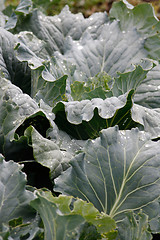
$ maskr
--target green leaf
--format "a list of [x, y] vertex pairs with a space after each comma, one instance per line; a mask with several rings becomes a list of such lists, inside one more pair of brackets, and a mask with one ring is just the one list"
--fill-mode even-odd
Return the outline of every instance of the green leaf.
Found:
[[31, 139], [33, 150], [33, 154], [36, 161], [42, 165], [49, 168], [50, 170], [51, 179], [52, 179], [60, 175], [62, 171], [66, 170], [69, 166], [68, 162], [71, 160], [72, 156], [69, 152], [61, 150], [58, 145], [51, 140], [50, 140], [46, 138], [42, 137], [42, 135], [32, 127], [28, 128], [30, 129], [27, 129], [25, 134], [27, 134], [27, 132], [30, 132], [28, 136], [31, 135]]
[[[25, 31], [21, 31], [23, 32], [19, 32], [18, 36], [17, 34], [18, 40], [18, 41], [24, 44], [33, 52], [39, 57], [43, 59], [45, 59], [47, 55], [47, 50], [46, 52], [45, 47], [46, 43], [43, 41], [39, 39], [31, 32]], [[23, 54], [22, 51], [21, 53]]]
[[[1, 12], [0, 13], [0, 27], [4, 28], [6, 20], [7, 17]], [[1, 4], [0, 7], [0, 9], [4, 6]]]
[[45, 103], [53, 107], [56, 103], [57, 102], [64, 99], [65, 98], [66, 88], [66, 83], [67, 75], [62, 75], [56, 78], [55, 77], [50, 70], [50, 64], [52, 67], [52, 62], [51, 64], [44, 60], [40, 58], [25, 45], [21, 42], [17, 47], [16, 51], [18, 60], [22, 62], [27, 62], [29, 66], [31, 69], [31, 94], [32, 98], [35, 98], [37, 102], [39, 102], [41, 98]]
[[81, 149], [85, 144], [86, 141], [84, 140], [78, 140], [73, 138], [68, 134], [66, 132], [62, 131], [57, 128], [56, 129], [56, 124], [55, 127], [51, 129], [52, 128], [48, 129], [47, 134], [47, 138], [52, 140], [53, 142], [57, 144], [59, 148], [63, 151], [65, 151], [71, 154], [71, 156], [75, 156]]
[[117, 96], [117, 97], [123, 94], [124, 94], [132, 89], [134, 89], [136, 95], [137, 91], [137, 88], [143, 84], [146, 78], [147, 73], [151, 71], [155, 67], [154, 63], [147, 59], [140, 62], [142, 66], [138, 65], [139, 66], [132, 66], [135, 68], [131, 70], [131, 71], [123, 73], [119, 73], [117, 74], [118, 76], [114, 78], [114, 82], [113, 86], [109, 92], [105, 94], [108, 96]]
[[[86, 100], [69, 102], [60, 102], [52, 109], [55, 114], [55, 121], [58, 127], [62, 130], [69, 134], [73, 137], [77, 139], [82, 139], [95, 138], [99, 135], [99, 131], [106, 128], [113, 126], [118, 125], [121, 130], [130, 129], [136, 127], [149, 133], [152, 139], [160, 137], [160, 113], [159, 108], [155, 109], [149, 109], [145, 107], [139, 105], [132, 102], [133, 90], [128, 93], [126, 102], [126, 94], [118, 97], [110, 97], [103, 100], [99, 98], [94, 98], [90, 100]], [[125, 81], [123, 85], [123, 81], [125, 79], [129, 80], [137, 74], [132, 72], [128, 73], [120, 74], [120, 76], [117, 80], [117, 85], [111, 90], [107, 94], [112, 96], [113, 92], [116, 96], [117, 95], [126, 88], [133, 87], [134, 83], [130, 83], [131, 87]], [[141, 79], [145, 76], [144, 72], [141, 67], [137, 67], [135, 71], [136, 72], [142, 71], [144, 74]], [[157, 94], [155, 91], [152, 96], [157, 96], [159, 90], [157, 90]], [[136, 81], [135, 83], [135, 93], [136, 91]], [[134, 99], [137, 99], [136, 94]], [[126, 87], [124, 85], [126, 83]]]
[[61, 54], [58, 52], [54, 54], [62, 60], [66, 60], [77, 66], [77, 69], [81, 71], [86, 73], [87, 77], [92, 77], [100, 72], [106, 72], [113, 77], [118, 72], [123, 72], [127, 71], [131, 69], [131, 64], [140, 64], [140, 60], [147, 57], [148, 55], [144, 45], [144, 41], [141, 41], [140, 36], [135, 29], [131, 29], [129, 32], [123, 33], [120, 28], [118, 20], [113, 22], [109, 24], [102, 25], [100, 34], [98, 35], [96, 39], [91, 38], [88, 33], [82, 36], [82, 37], [79, 41], [75, 41], [70, 37], [66, 43], [65, 51]]
[[120, 21], [120, 23], [121, 29], [126, 31], [131, 29], [135, 27], [140, 34], [143, 35], [147, 35], [148, 33], [153, 34], [154, 34], [155, 30], [153, 30], [158, 22], [159, 21], [155, 18], [155, 14], [153, 9], [151, 5], [147, 4], [140, 4], [136, 6], [131, 8], [127, 7], [127, 5], [123, 2], [121, 1], [117, 3], [114, 3], [110, 11], [110, 18], [113, 19], [119, 19]]
[[87, 223], [85, 223], [82, 229], [81, 234], [79, 240], [94, 240], [101, 239], [101, 237], [99, 233], [97, 231], [95, 226], [91, 224]]
[[[102, 24], [108, 22], [108, 18], [106, 13], [93, 14], [93, 16], [87, 19], [80, 13], [76, 14], [72, 14], [69, 10], [68, 6], [66, 6], [59, 15], [51, 16], [47, 16], [42, 13], [36, 9], [33, 11], [29, 18], [25, 17], [19, 17], [18, 20], [15, 31], [21, 31], [25, 30], [30, 31], [41, 40], [48, 42], [46, 49], [49, 55], [52, 56], [53, 52], [59, 50], [57, 51], [63, 52], [65, 48], [65, 38], [68, 36], [72, 36], [72, 38], [76, 40], [80, 39], [83, 34], [86, 30], [90, 32], [94, 36]], [[93, 26], [96, 24], [96, 27]]]
[[83, 100], [79, 102], [78, 101], [68, 102], [60, 102], [52, 109], [55, 114], [55, 122], [59, 128], [67, 133], [73, 137], [77, 139], [81, 139], [85, 140], [89, 138], [95, 138], [99, 135], [99, 131], [105, 128], [112, 126], [119, 125], [120, 129], [125, 129], [135, 127], [139, 125], [137, 122], [133, 121], [131, 115], [132, 101], [133, 91], [130, 91], [126, 100], [126, 94], [118, 97], [111, 97], [104, 100], [100, 98], [94, 98], [90, 100]]
[[38, 88], [38, 92], [37, 92], [35, 97], [36, 101], [40, 101], [41, 99], [50, 106], [53, 107], [57, 104], [56, 103], [64, 99], [65, 98], [66, 88], [66, 81], [67, 77], [66, 75], [61, 78], [53, 82], [49, 82], [45, 81], [43, 85], [39, 90]]
[[44, 239], [44, 231], [41, 227], [40, 229], [40, 224], [41, 220], [39, 216], [37, 215], [31, 222], [23, 223], [23, 222], [22, 218], [16, 219], [13, 220], [9, 222], [10, 234], [11, 237], [16, 240], [22, 239], [26, 239], [29, 240], [38, 238], [40, 240]]
[[159, 37], [160, 35], [158, 30], [159, 28], [159, 24], [158, 20], [155, 16], [154, 10], [152, 6], [148, 4], [140, 4], [135, 7], [132, 9], [127, 8], [125, 4], [122, 2], [121, 2], [113, 4], [110, 14], [111, 19], [115, 18], [120, 20], [120, 26], [123, 31], [130, 31], [131, 28], [136, 28], [137, 32], [139, 32], [141, 41], [144, 41], [144, 46], [148, 53], [148, 57], [154, 59], [159, 59], [160, 50], [159, 47], [160, 40]]
[[101, 72], [90, 78], [85, 82], [74, 81], [72, 85], [71, 83], [71, 95], [74, 101], [78, 100], [79, 101], [85, 99], [100, 98], [105, 99], [107, 94], [106, 95], [106, 91], [110, 89], [108, 85], [111, 80], [111, 78], [108, 74], [104, 72]]
[[27, 15], [31, 12], [32, 8], [32, 0], [21, 0], [19, 4], [15, 9], [13, 12], [13, 9], [9, 9], [9, 6], [8, 9], [5, 9], [5, 13], [8, 13], [8, 11], [11, 11], [12, 13], [9, 18], [6, 24], [5, 25], [5, 29], [7, 30], [11, 30], [15, 28], [17, 24], [18, 19], [19, 17], [17, 16], [22, 15], [22, 17], [24, 13], [25, 17]]
[[[68, 100], [75, 100], [90, 99], [100, 97], [104, 100], [106, 96], [118, 96], [125, 93], [130, 90], [136, 88], [143, 83], [143, 81], [147, 73], [153, 66], [151, 62], [146, 66], [144, 68], [144, 62], [149, 62], [146, 59], [142, 61], [140, 60], [152, 55], [152, 51], [157, 53], [157, 59], [159, 55], [158, 45], [159, 47], [159, 38], [155, 31], [151, 30], [158, 27], [154, 25], [158, 22], [154, 17], [153, 13], [148, 5], [144, 5], [144, 9], [149, 15], [150, 22], [148, 19], [144, 19], [142, 26], [137, 23], [136, 16], [140, 19], [142, 6], [128, 10], [124, 3], [119, 4], [121, 5], [116, 5], [118, 9], [123, 9], [123, 16], [120, 22], [117, 15], [117, 20], [108, 22], [104, 22], [97, 32], [93, 34], [87, 32], [90, 28], [90, 26], [85, 29], [85, 34], [80, 38], [74, 38], [71, 31], [64, 41], [63, 45], [65, 48], [61, 53], [52, 49], [49, 54], [57, 62], [62, 62], [61, 71], [60, 68], [55, 70], [60, 63], [56, 64], [49, 58], [50, 63], [45, 62], [44, 60], [39, 58], [25, 47], [21, 45], [21, 49], [18, 50], [18, 59], [21, 61], [27, 61], [32, 70], [37, 70], [32, 72], [32, 97], [40, 90], [39, 97], [43, 98], [46, 93], [44, 89], [45, 85], [51, 86], [53, 84], [46, 81], [54, 81], [54, 79], [63, 79], [65, 74], [68, 75], [68, 79], [66, 83], [66, 97], [65, 94], [65, 87], [63, 84], [63, 94], [59, 94], [58, 100], [67, 97]], [[95, 85], [92, 78], [91, 87], [89, 76], [95, 78], [98, 73], [100, 75], [104, 73], [115, 77], [113, 88], [108, 92], [106, 94], [106, 88], [101, 87], [103, 84]], [[46, 31], [43, 37], [39, 37], [34, 29], [33, 33], [41, 39], [38, 43], [39, 49], [45, 48], [45, 44], [42, 44], [42, 40], [47, 41], [47, 48], [51, 47], [55, 47], [55, 44], [51, 43]], [[68, 69], [64, 70], [66, 67], [66, 60], [72, 63], [76, 68], [75, 72], [71, 77]], [[130, 29], [125, 32], [122, 27], [125, 18], [132, 18]], [[43, 17], [37, 11], [36, 15], [40, 24], [43, 24], [43, 18], [48, 19], [47, 25], [50, 26], [50, 20], [55, 17]], [[61, 25], [61, 17], [63, 14], [70, 15], [68, 10], [64, 9], [60, 15], [56, 17], [60, 20], [58, 20]], [[81, 75], [80, 80], [76, 77], [77, 71], [84, 72], [85, 72], [83, 82]], [[36, 54], [35, 48], [32, 43], [31, 48]], [[45, 58], [46, 48], [44, 52], [41, 56]], [[146, 28], [150, 32], [146, 36]], [[140, 64], [134, 67], [133, 68], [132, 64]], [[53, 21], [53, 24], [56, 29], [56, 23]], [[42, 51], [38, 51], [38, 57]], [[113, 18], [111, 10], [111, 20]], [[60, 38], [56, 41], [57, 45]], [[157, 91], [153, 92], [156, 96]], [[43, 82], [42, 79], [48, 80]], [[55, 91], [58, 89], [55, 86]], [[148, 45], [151, 46], [149, 50]], [[50, 34], [52, 30], [48, 32]], [[115, 11], [113, 7], [113, 12]]]
[[95, 225], [96, 226], [99, 233], [105, 233], [109, 232], [114, 229], [116, 228], [116, 226], [114, 220], [109, 217], [109, 216], [104, 214], [100, 215], [97, 209], [90, 203], [85, 202], [79, 199], [74, 203], [74, 206], [73, 213], [78, 214], [82, 216], [86, 219], [86, 221], [91, 223]]
[[71, 89], [72, 93], [71, 93], [73, 100], [78, 101], [80, 101], [86, 99], [92, 100], [90, 99], [95, 98], [100, 98], [105, 99], [106, 97], [106, 93], [102, 87], [97, 87], [96, 89], [92, 90], [91, 91], [89, 87], [85, 87], [85, 83], [78, 82], [74, 82], [72, 86], [71, 84]]
[[[158, 35], [156, 35], [157, 24], [158, 22], [155, 17], [151, 6], [146, 4], [138, 6], [132, 9], [128, 9], [123, 2], [114, 5], [110, 12], [110, 18], [109, 20], [106, 13], [94, 14], [86, 20], [82, 14], [72, 14], [66, 6], [59, 15], [53, 16], [46, 16], [35, 9], [28, 20], [28, 18], [23, 18], [23, 21], [19, 20], [17, 24], [17, 31], [27, 30], [30, 31], [41, 40], [47, 41], [46, 50], [51, 57], [55, 51], [59, 51], [68, 58], [78, 63], [76, 64], [82, 68], [79, 63], [83, 64], [82, 61], [83, 55], [88, 54], [91, 49], [94, 57], [93, 59], [84, 57], [86, 66], [83, 70], [89, 68], [92, 76], [101, 71], [102, 67], [108, 73], [112, 75], [113, 71], [109, 72], [110, 67], [114, 67], [115, 71], [122, 71], [122, 65], [125, 69], [132, 63], [139, 62], [142, 58], [147, 57], [149, 52], [151, 57], [155, 57], [158, 58], [159, 54], [159, 47], [155, 51], [155, 40], [159, 43]], [[120, 67], [117, 61], [118, 57], [120, 61], [127, 63], [125, 64], [121, 64], [121, 70], [116, 68]], [[95, 70], [94, 70], [92, 62], [97, 58], [96, 64]], [[75, 40], [75, 43], [69, 40], [69, 44], [67, 38], [68, 36]], [[98, 69], [96, 68], [100, 68], [95, 74], [91, 73], [94, 71]], [[74, 60], [72, 56], [73, 53], [75, 56]], [[74, 45], [71, 49], [69, 45]], [[99, 39], [103, 42], [98, 43]], [[95, 44], [97, 48], [93, 48]], [[112, 58], [112, 63], [109, 62]], [[107, 54], [109, 58], [107, 61]], [[145, 17], [143, 16], [145, 12]], [[106, 60], [108, 64], [108, 68], [107, 65]]]
[[111, 81], [111, 77], [105, 72], [101, 72], [97, 74], [92, 78], [89, 78], [87, 84], [90, 85], [91, 85], [91, 89], [94, 89], [101, 86], [106, 90], [107, 90], [111, 89], [109, 87], [109, 82]]
[[[79, 81], [78, 82], [75, 78], [71, 86], [71, 95], [74, 101], [80, 101], [85, 99], [100, 98], [104, 99], [107, 97], [115, 96], [117, 97], [124, 94], [129, 91], [133, 89], [134, 89], [136, 95], [137, 89], [142, 85], [144, 85], [145, 79], [148, 72], [150, 73], [155, 66], [155, 63], [147, 59], [141, 61], [141, 66], [139, 65], [133, 65], [133, 69], [128, 72], [122, 73], [117, 73], [117, 77], [111, 78], [107, 73], [103, 72], [101, 72], [97, 74], [93, 77]], [[152, 96], [157, 93], [153, 92]], [[157, 67], [160, 65], [156, 66]]]
[[40, 223], [40, 217], [37, 215], [31, 222], [23, 223], [23, 219], [21, 217], [19, 218], [14, 219], [10, 221], [9, 220], [9, 224], [2, 224], [2, 228], [0, 232], [0, 236], [4, 237], [1, 239], [5, 240], [12, 239], [17, 240], [24, 239], [29, 240], [38, 238], [39, 240], [43, 240], [44, 238], [44, 233], [43, 229], [39, 227]]
[[77, 231], [82, 223], [85, 221], [81, 216], [61, 213], [59, 209], [56, 205], [52, 200], [53, 196], [52, 198], [51, 193], [49, 198], [47, 195], [46, 197], [44, 192], [40, 191], [36, 193], [38, 197], [35, 201], [31, 202], [31, 206], [35, 208], [39, 213], [42, 219], [44, 225], [45, 233], [44, 238], [45, 240], [50, 239], [50, 240], [63, 239], [76, 239]]
[[159, 108], [160, 104], [160, 97], [159, 99], [160, 93], [159, 95], [160, 89], [160, 81], [159, 77], [160, 65], [158, 65], [148, 72], [147, 76], [143, 81], [138, 87], [135, 94], [134, 99], [135, 103], [139, 104], [140, 105], [151, 109], [152, 108]]
[[78, 239], [79, 233], [78, 233], [80, 229], [86, 221], [96, 224], [97, 230], [101, 233], [105, 233], [114, 231], [115, 226], [115, 221], [108, 216], [104, 214], [100, 214], [97, 209], [95, 209], [91, 203], [87, 203], [79, 199], [75, 200], [71, 211], [71, 206], [72, 196], [65, 196], [61, 195], [58, 197], [53, 197], [50, 192], [45, 192], [40, 190], [36, 192], [38, 198], [31, 202], [31, 206], [33, 206], [39, 213], [43, 221], [45, 230], [45, 239]]
[[[16, 51], [17, 59], [21, 62], [28, 62], [28, 65], [32, 71], [33, 76], [31, 84], [31, 95], [34, 96], [34, 92], [36, 92], [37, 86], [40, 85], [38, 81], [41, 75], [44, 80], [53, 81], [55, 80], [53, 76], [50, 73], [47, 68], [47, 61], [45, 61], [37, 56], [36, 54], [29, 49], [27, 45], [26, 45], [20, 40], [15, 49]], [[36, 73], [36, 77], [35, 74], [35, 69], [37, 69]]]
[[[151, 28], [156, 28], [157, 20], [153, 17], [153, 10], [151, 14], [150, 20], [143, 18], [145, 23], [141, 25], [142, 20], [139, 27], [136, 17], [142, 15], [143, 11], [143, 5], [139, 7], [139, 9], [137, 12], [136, 8], [131, 10], [126, 7], [124, 3], [121, 3], [125, 9], [122, 16], [123, 16], [107, 23], [102, 25], [99, 31], [95, 37], [85, 32], [80, 40], [75, 41], [70, 37], [66, 39], [65, 50], [62, 54], [56, 53], [54, 54], [62, 60], [66, 59], [76, 65], [78, 69], [86, 73], [87, 76], [93, 76], [100, 72], [106, 71], [110, 76], [116, 76], [116, 72], [125, 72], [131, 70], [131, 64], [141, 64], [139, 60], [149, 57], [155, 59], [159, 59], [159, 35]], [[151, 6], [145, 5], [146, 12], [151, 12]], [[127, 23], [129, 18], [129, 24], [131, 21], [131, 27], [128, 23], [126, 28], [123, 28], [123, 22]], [[112, 19], [112, 13], [111, 15], [111, 21]]]
[[0, 71], [2, 71], [3, 75], [6, 79], [8, 79], [14, 84], [21, 88], [25, 93], [30, 93], [30, 69], [25, 65], [27, 64], [23, 64], [17, 60], [17, 59], [14, 52], [14, 46], [17, 40], [17, 37], [2, 28], [0, 28]]
[[[24, 137], [20, 139], [16, 138], [15, 140], [16, 135], [14, 134], [17, 132], [19, 136], [23, 136], [25, 129], [30, 125], [35, 126], [40, 132], [45, 134], [45, 132], [50, 125], [45, 115], [38, 106], [38, 104], [30, 97], [27, 94], [23, 94], [22, 90], [14, 85], [8, 80], [1, 77], [0, 80], [0, 107], [1, 111], [0, 120], [0, 152], [4, 154], [7, 159], [14, 159], [16, 155], [17, 161], [21, 155], [21, 152], [23, 149], [23, 156], [25, 151], [29, 148], [28, 147], [27, 139]], [[46, 126], [47, 128], [42, 127], [42, 121]]]
[[6, 12], [7, 15], [10, 10], [11, 12], [11, 16], [8, 20], [7, 23], [6, 23], [4, 28], [7, 30], [9, 29], [13, 29], [16, 25], [17, 21], [17, 16], [13, 11], [12, 13], [13, 9], [12, 8], [8, 8], [7, 11], [8, 12], [4, 11]]
[[148, 229], [149, 229], [148, 218], [148, 216], [140, 211], [137, 215], [132, 212], [130, 212], [126, 213], [126, 217], [120, 222], [118, 230], [119, 235], [120, 239], [125, 240], [151, 240], [152, 238], [152, 236]]
[[150, 133], [150, 136], [152, 139], [159, 138], [160, 134], [160, 110], [159, 108], [155, 109], [151, 109], [144, 107], [141, 106], [137, 104], [134, 104], [131, 111], [132, 117], [132, 119], [136, 122], [140, 123], [143, 127], [144, 125], [144, 131]]
[[106, 213], [111, 217], [117, 220], [124, 218], [124, 213], [130, 210], [138, 210], [147, 206], [147, 213], [149, 216], [149, 220], [151, 220], [153, 216], [153, 211], [149, 206], [159, 198], [160, 190], [159, 186], [160, 182], [159, 162], [160, 148], [159, 142], [152, 142], [149, 135], [146, 134], [135, 129], [123, 131], [119, 131], [117, 127], [113, 127], [102, 131], [99, 138], [95, 139], [94, 141], [88, 140], [84, 148], [79, 155], [72, 159], [70, 163], [72, 167], [67, 170], [55, 180], [56, 184], [55, 191], [62, 192], [63, 194], [72, 195], [83, 199], [93, 203], [98, 210]]
[[2, 225], [2, 226], [0, 230], [0, 240], [8, 240], [9, 234], [9, 227], [7, 225], [3, 224]]
[[15, 218], [22, 217], [25, 223], [33, 219], [35, 214], [33, 210], [29, 205], [30, 201], [34, 199], [34, 194], [29, 191], [25, 189], [26, 182], [26, 178], [25, 174], [21, 171], [22, 167], [16, 163], [12, 161], [7, 162], [4, 160], [0, 160], [0, 167], [1, 171], [0, 180], [0, 229], [2, 229], [2, 225]]
[[32, 0], [21, 0], [19, 4], [15, 10], [15, 12], [19, 14], [22, 13], [27, 15], [28, 14], [29, 14], [32, 8]]

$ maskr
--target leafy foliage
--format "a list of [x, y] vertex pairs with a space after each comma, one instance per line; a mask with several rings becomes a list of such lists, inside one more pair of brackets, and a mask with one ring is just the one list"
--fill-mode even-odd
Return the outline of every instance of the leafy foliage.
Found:
[[97, 227], [97, 231], [104, 234], [114, 230], [116, 226], [115, 221], [108, 216], [104, 214], [100, 214], [98, 210], [94, 208], [91, 203], [87, 203], [79, 199], [75, 200], [71, 211], [70, 206], [72, 198], [73, 197], [69, 197], [61, 195], [57, 198], [54, 198], [50, 192], [46, 192], [39, 190], [37, 193], [38, 198], [31, 202], [31, 207], [32, 206], [39, 212], [42, 219], [44, 223], [45, 230], [45, 239], [74, 239], [79, 234], [81, 227], [84, 223], [86, 221], [93, 224]]
[[151, 233], [160, 233], [159, 215], [160, 179], [160, 165], [159, 161], [160, 149], [160, 110], [159, 106], [160, 98], [159, 62], [160, 58], [160, 38], [159, 23], [150, 5], [139, 5], [134, 7], [122, 2], [113, 4], [110, 14], [104, 13], [96, 13], [85, 19], [81, 13], [72, 14], [67, 5], [59, 15], [47, 16], [34, 6], [39, 2], [28, 0], [22, 0], [9, 18], [5, 9], [0, 16], [0, 167], [0, 239], [59, 239], [87, 240], [92, 239], [140, 239], [147, 240], [152, 239]]

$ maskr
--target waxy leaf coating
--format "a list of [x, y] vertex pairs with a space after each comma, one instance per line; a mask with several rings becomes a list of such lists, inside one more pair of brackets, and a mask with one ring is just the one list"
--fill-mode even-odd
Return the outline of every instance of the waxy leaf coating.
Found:
[[0, 231], [1, 230], [3, 223], [7, 223], [11, 220], [15, 218], [22, 217], [25, 222], [32, 220], [34, 219], [35, 213], [31, 207], [29, 205], [30, 201], [34, 199], [35, 198], [33, 193], [25, 189], [26, 187], [26, 177], [24, 173], [22, 173], [21, 169], [22, 167], [16, 163], [12, 161], [6, 162], [5, 160], [1, 159], [0, 160], [0, 167], [1, 171], [0, 178]]
[[[56, 179], [56, 185], [55, 190], [68, 195], [73, 195], [74, 197], [78, 197], [93, 203], [96, 208], [106, 213], [117, 220], [122, 219], [126, 211], [144, 208], [159, 198], [160, 190], [159, 186], [160, 184], [160, 164], [159, 160], [160, 154], [160, 142], [153, 142], [150, 140], [148, 135], [135, 129], [123, 131], [119, 131], [117, 127], [113, 127], [106, 130], [102, 130], [100, 137], [93, 141], [88, 141], [80, 154], [70, 161], [71, 167], [69, 169]], [[149, 211], [149, 217], [151, 218], [152, 214], [152, 210]]]

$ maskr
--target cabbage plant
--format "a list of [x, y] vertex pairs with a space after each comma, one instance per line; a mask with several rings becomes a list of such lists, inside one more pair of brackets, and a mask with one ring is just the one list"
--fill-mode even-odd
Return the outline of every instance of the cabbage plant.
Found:
[[86, 19], [81, 13], [72, 14], [67, 5], [58, 16], [46, 16], [40, 9], [34, 8], [31, 0], [22, 0], [12, 14], [1, 6], [0, 21], [0, 239], [29, 240], [35, 239], [56, 240], [96, 240], [100, 239], [133, 240], [149, 240], [160, 234], [160, 144], [159, 140], [160, 135], [160, 25], [150, 4], [144, 4], [134, 7], [125, 1], [114, 3], [109, 13], [95, 13]]

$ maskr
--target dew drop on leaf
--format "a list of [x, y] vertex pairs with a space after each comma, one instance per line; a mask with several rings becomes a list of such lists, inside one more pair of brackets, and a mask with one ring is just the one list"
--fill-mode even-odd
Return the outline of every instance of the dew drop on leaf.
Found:
[[149, 146], [149, 144], [146, 144], [145, 147], [148, 148]]

